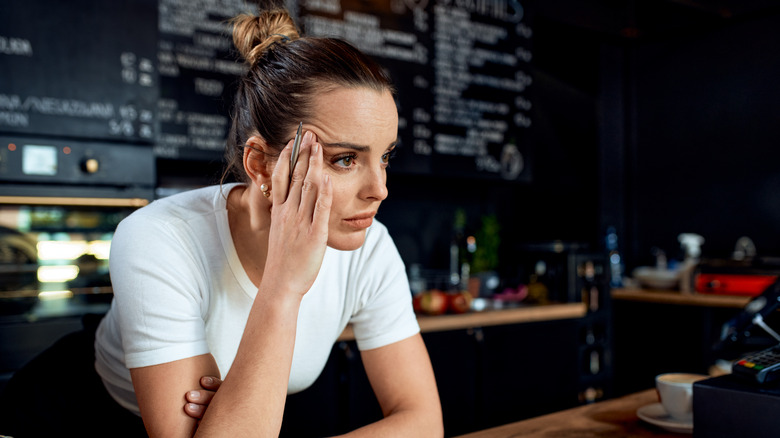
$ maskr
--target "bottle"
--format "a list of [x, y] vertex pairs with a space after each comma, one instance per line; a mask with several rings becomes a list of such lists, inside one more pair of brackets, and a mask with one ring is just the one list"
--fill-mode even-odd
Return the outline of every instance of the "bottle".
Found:
[[595, 267], [593, 261], [587, 261], [582, 268], [581, 276], [583, 279], [583, 287], [581, 293], [581, 298], [584, 304], [586, 305], [589, 312], [595, 312], [599, 310], [599, 290], [595, 281]]
[[608, 252], [609, 266], [609, 271], [610, 287], [615, 288], [619, 288], [623, 286], [622, 278], [623, 270], [623, 261], [618, 246], [618, 238], [615, 227], [611, 226], [607, 228], [606, 243], [606, 248]]
[[694, 291], [693, 278], [693, 273], [699, 262], [701, 251], [701, 246], [704, 242], [704, 238], [700, 235], [692, 233], [683, 233], [678, 235], [678, 239], [684, 252], [684, 259], [680, 267], [680, 291], [683, 293], [691, 293]]
[[413, 296], [420, 294], [427, 289], [427, 285], [425, 280], [422, 275], [421, 265], [416, 263], [410, 265], [409, 272], [409, 278], [410, 288]]
[[[461, 290], [463, 281], [467, 281], [462, 272], [462, 260], [465, 255], [465, 241], [466, 213], [462, 208], [458, 208], [455, 212], [453, 222], [452, 236], [450, 244], [449, 273], [449, 289], [455, 291]], [[467, 271], [465, 275], [470, 275]]]
[[527, 287], [528, 294], [526, 300], [533, 303], [542, 304], [548, 303], [549, 299], [549, 292], [547, 286], [542, 281], [545, 274], [547, 266], [543, 260], [539, 260], [535, 265], [534, 270], [534, 274], [531, 273]]

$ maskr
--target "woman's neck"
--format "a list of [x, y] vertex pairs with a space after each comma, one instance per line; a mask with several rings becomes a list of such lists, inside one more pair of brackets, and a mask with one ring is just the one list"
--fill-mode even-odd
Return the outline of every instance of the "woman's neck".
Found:
[[271, 220], [269, 202], [259, 194], [259, 190], [251, 184], [245, 185], [240, 185], [231, 190], [227, 198], [228, 221], [232, 239], [240, 262], [245, 271], [254, 285], [258, 286], [262, 278], [268, 250], [268, 235]]

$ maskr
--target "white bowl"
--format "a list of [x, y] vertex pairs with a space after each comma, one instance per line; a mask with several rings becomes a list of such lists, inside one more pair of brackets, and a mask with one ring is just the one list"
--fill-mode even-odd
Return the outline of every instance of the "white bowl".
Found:
[[676, 288], [679, 284], [680, 278], [680, 274], [678, 270], [661, 269], [650, 267], [638, 267], [633, 272], [633, 277], [640, 282], [640, 284], [646, 287], [654, 289], [671, 289]]

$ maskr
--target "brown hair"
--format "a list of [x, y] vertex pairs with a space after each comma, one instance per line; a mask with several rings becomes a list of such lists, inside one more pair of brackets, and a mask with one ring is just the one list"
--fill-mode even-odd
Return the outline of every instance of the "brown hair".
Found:
[[249, 68], [240, 80], [233, 105], [232, 123], [227, 139], [225, 156], [227, 165], [225, 176], [230, 173], [239, 180], [246, 182], [247, 177], [243, 167], [243, 152], [246, 141], [253, 135], [258, 135], [278, 153], [290, 141], [289, 134], [299, 122], [312, 118], [313, 99], [316, 95], [341, 87], [353, 88], [364, 87], [378, 91], [394, 91], [389, 78], [379, 65], [347, 42], [333, 38], [301, 37], [288, 12], [280, 8], [260, 12], [258, 16], [243, 14], [233, 19], [233, 41]]

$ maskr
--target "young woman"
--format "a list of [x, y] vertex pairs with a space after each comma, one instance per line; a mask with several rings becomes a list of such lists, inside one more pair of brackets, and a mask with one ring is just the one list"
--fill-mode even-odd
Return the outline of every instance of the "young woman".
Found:
[[[156, 201], [121, 222], [112, 242], [111, 274], [115, 298], [96, 335], [96, 368], [109, 394], [125, 409], [140, 414], [150, 437], [228, 436], [278, 436], [287, 393], [305, 389], [318, 377], [340, 332], [351, 322], [369, 380], [383, 411], [385, 418], [349, 434], [356, 436], [443, 436], [440, 404], [431, 365], [414, 316], [403, 263], [385, 227], [373, 219], [386, 195], [386, 168], [396, 142], [398, 117], [390, 82], [379, 66], [348, 44], [337, 39], [300, 37], [288, 13], [280, 9], [235, 18], [233, 40], [249, 66], [237, 92], [227, 154], [230, 170], [243, 181], [195, 190]], [[297, 165], [290, 169], [292, 139], [301, 120], [304, 133]], [[208, 391], [194, 391], [203, 375], [223, 378], [212, 399]]]

